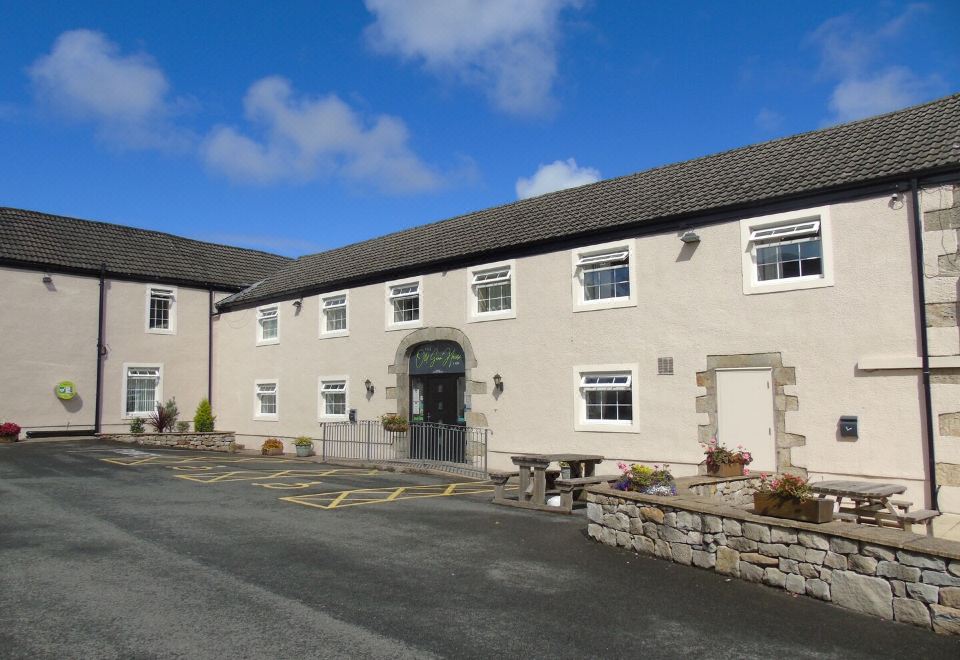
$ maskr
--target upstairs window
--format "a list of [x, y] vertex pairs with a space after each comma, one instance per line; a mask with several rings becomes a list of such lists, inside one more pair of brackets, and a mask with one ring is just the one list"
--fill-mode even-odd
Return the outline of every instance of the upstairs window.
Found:
[[830, 211], [830, 207], [822, 207], [740, 220], [743, 256], [743, 289], [745, 294], [751, 294], [832, 286], [833, 282]]
[[279, 342], [279, 310], [278, 306], [270, 306], [257, 309], [257, 344], [274, 344]]
[[347, 295], [344, 293], [323, 298], [322, 309], [322, 334], [345, 334], [348, 329], [347, 316]]
[[278, 383], [275, 381], [258, 381], [255, 387], [255, 417], [277, 417], [278, 413]]
[[345, 417], [347, 413], [346, 380], [321, 380], [321, 416], [328, 417]]
[[633, 268], [634, 256], [633, 240], [589, 247], [573, 251], [574, 298], [574, 311], [581, 311], [631, 306], [636, 305], [634, 295], [636, 276]]
[[176, 327], [175, 305], [176, 301], [176, 289], [171, 287], [153, 286], [147, 286], [146, 313], [146, 329], [148, 333], [165, 334], [174, 334]]
[[126, 366], [125, 371], [124, 394], [125, 403], [124, 412], [127, 417], [152, 414], [156, 410], [160, 397], [160, 368], [156, 366]]
[[393, 313], [392, 320], [394, 324], [412, 323], [420, 320], [420, 285], [418, 281], [413, 283], [391, 286], [389, 298]]

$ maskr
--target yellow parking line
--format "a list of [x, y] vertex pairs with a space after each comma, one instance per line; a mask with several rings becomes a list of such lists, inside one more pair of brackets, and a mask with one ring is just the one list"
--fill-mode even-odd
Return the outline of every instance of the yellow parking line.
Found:
[[291, 470], [270, 471], [266, 470], [236, 470], [215, 473], [207, 472], [201, 473], [175, 474], [175, 478], [183, 479], [204, 484], [244, 481], [262, 481], [286, 478], [300, 478], [309, 477], [313, 478], [333, 476], [374, 476], [380, 473], [374, 469], [349, 469]]
[[[386, 503], [404, 500], [487, 493], [493, 493], [494, 485], [489, 483], [461, 482], [459, 483], [389, 488], [372, 488], [299, 495], [278, 498], [284, 501], [325, 510], [370, 504]], [[507, 488], [512, 491], [515, 487]]]

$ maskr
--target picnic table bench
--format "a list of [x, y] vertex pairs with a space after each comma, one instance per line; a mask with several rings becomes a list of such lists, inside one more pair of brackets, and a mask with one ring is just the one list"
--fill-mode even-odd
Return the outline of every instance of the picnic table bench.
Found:
[[[889, 484], [869, 482], [840, 480], [830, 480], [811, 484], [811, 490], [817, 493], [821, 499], [832, 495], [836, 500], [837, 510], [835, 515], [837, 519], [860, 523], [868, 523], [877, 525], [898, 527], [910, 533], [913, 524], [925, 524], [927, 536], [933, 536], [933, 521], [941, 512], [927, 509], [910, 511], [911, 502], [889, 499], [894, 495], [900, 494], [906, 491], [906, 487], [898, 484]], [[851, 505], [844, 506], [843, 499], [850, 499]]]
[[[604, 460], [600, 455], [570, 454], [523, 454], [511, 456], [511, 460], [519, 469], [515, 471], [490, 471], [490, 477], [495, 486], [493, 503], [551, 512], [571, 513], [576, 489], [582, 490], [585, 483], [600, 483], [608, 478], [597, 479], [594, 475], [596, 465]], [[572, 478], [557, 480], [549, 485], [560, 487], [561, 506], [550, 506], [545, 503], [548, 492], [548, 469], [551, 464], [561, 462], [569, 464]], [[517, 499], [505, 497], [505, 488], [508, 481], [514, 477], [518, 478], [519, 484]], [[588, 479], [591, 481], [580, 484], [568, 482], [580, 479]], [[565, 500], [564, 490], [569, 491]], [[565, 506], [563, 502], [569, 502], [569, 507]], [[555, 490], [550, 488], [551, 494]]]

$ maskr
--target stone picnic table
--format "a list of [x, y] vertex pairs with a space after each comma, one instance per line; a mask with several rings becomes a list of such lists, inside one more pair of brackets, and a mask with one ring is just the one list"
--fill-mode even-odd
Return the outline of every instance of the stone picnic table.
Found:
[[[546, 504], [547, 486], [547, 470], [552, 463], [565, 463], [570, 466], [571, 476], [569, 480], [560, 480], [561, 485], [567, 481], [570, 488], [596, 482], [595, 472], [596, 466], [604, 460], [604, 456], [598, 455], [563, 453], [555, 454], [523, 454], [511, 456], [511, 460], [519, 469], [515, 472], [506, 472], [490, 471], [491, 478], [498, 484], [493, 501], [498, 504], [547, 511], [558, 511], [558, 507], [551, 507]], [[504, 497], [504, 485], [509, 478], [517, 475], [519, 483], [517, 500]], [[571, 500], [569, 509], [573, 509]]]
[[[913, 523], [922, 523], [926, 525], [928, 536], [932, 536], [932, 519], [940, 515], [938, 511], [926, 510], [910, 511], [911, 502], [891, 500], [891, 496], [904, 493], [907, 489], [904, 485], [896, 484], [841, 480], [829, 480], [810, 484], [810, 488], [822, 499], [828, 496], [835, 497], [837, 509], [836, 517], [843, 520], [850, 520], [860, 523], [866, 522], [881, 526], [895, 526], [910, 532]], [[843, 499], [851, 500], [851, 506], [843, 506]]]

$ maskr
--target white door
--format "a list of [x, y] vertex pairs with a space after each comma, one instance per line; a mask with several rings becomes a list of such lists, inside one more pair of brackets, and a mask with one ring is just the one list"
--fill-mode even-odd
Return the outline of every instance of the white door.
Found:
[[731, 450], [742, 444], [751, 453], [755, 461], [748, 467], [752, 471], [774, 472], [776, 467], [773, 390], [772, 385], [772, 370], [768, 368], [717, 370], [718, 441]]

